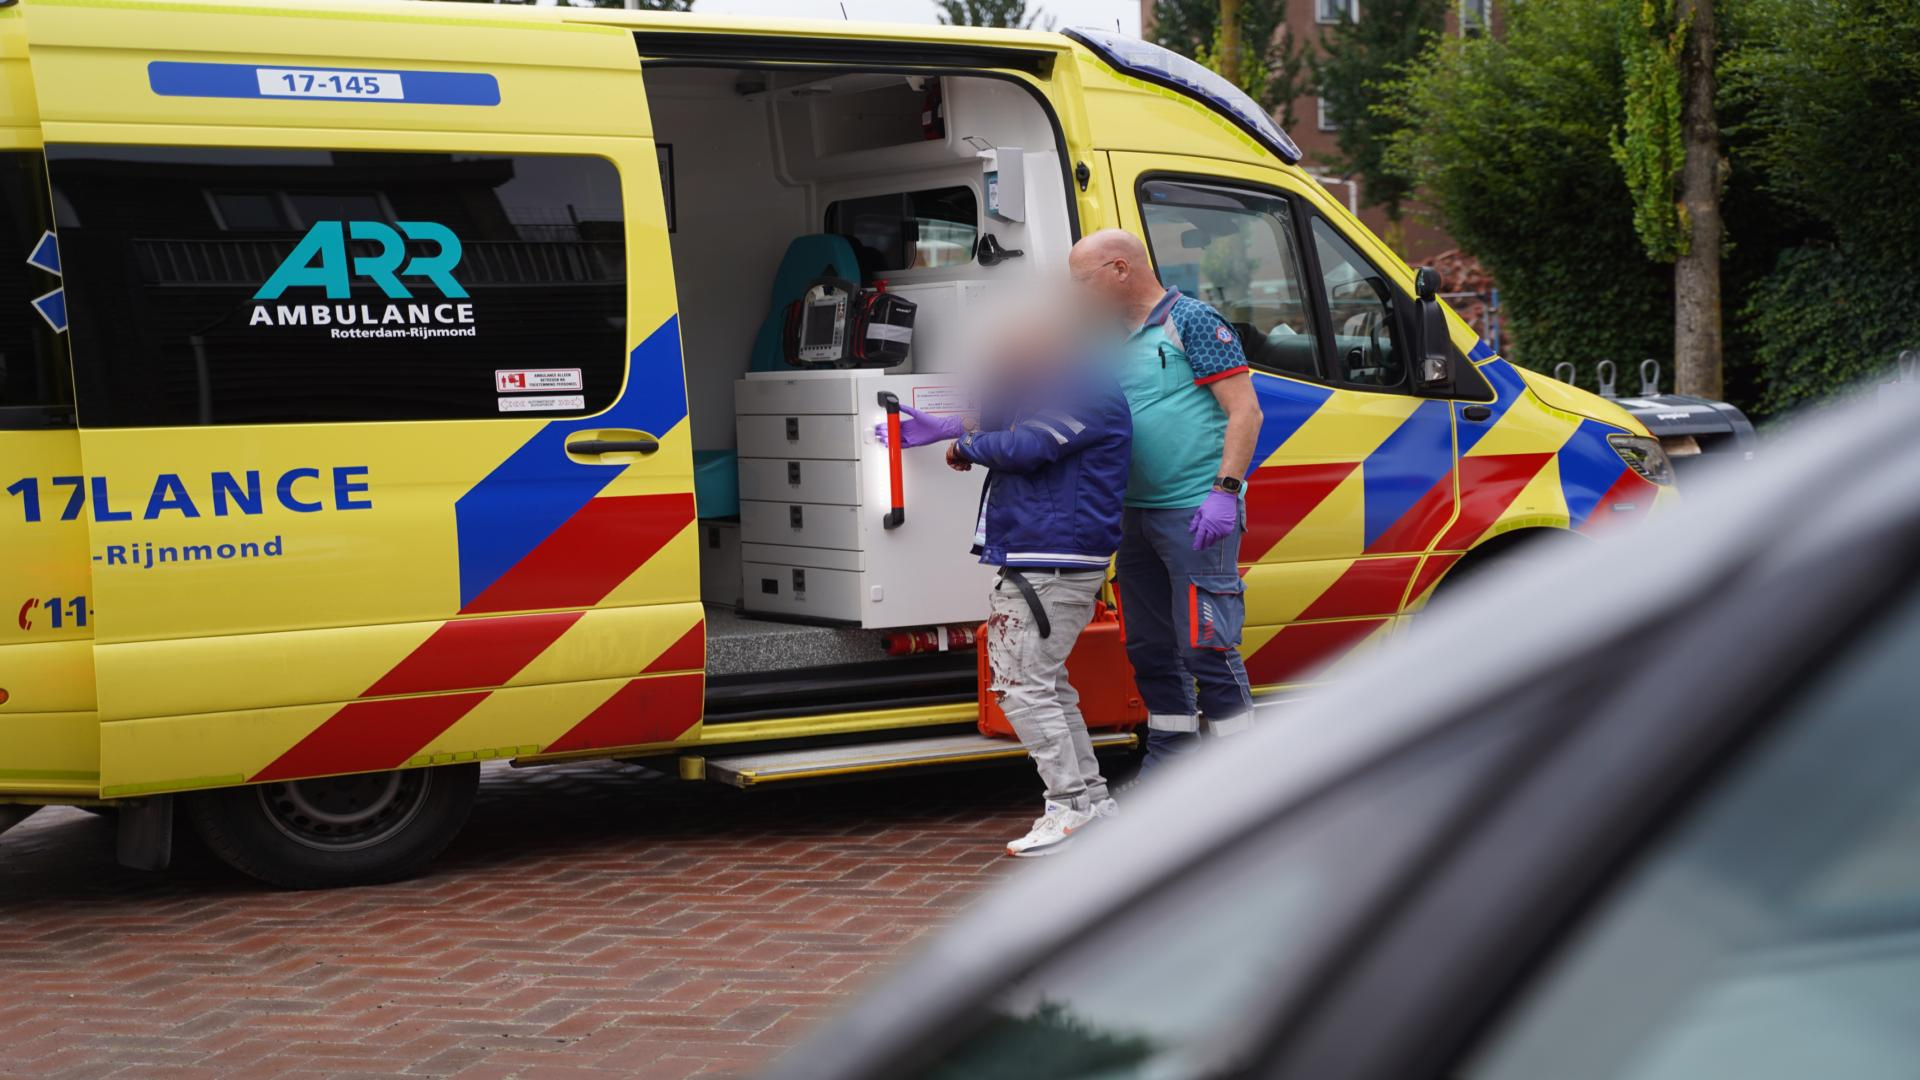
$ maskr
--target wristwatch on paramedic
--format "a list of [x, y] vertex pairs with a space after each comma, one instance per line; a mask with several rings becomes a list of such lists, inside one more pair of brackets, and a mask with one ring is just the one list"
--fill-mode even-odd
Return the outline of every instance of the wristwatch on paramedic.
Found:
[[1217, 490], [1234, 495], [1240, 494], [1244, 487], [1244, 482], [1239, 478], [1228, 476], [1218, 476], [1212, 486]]

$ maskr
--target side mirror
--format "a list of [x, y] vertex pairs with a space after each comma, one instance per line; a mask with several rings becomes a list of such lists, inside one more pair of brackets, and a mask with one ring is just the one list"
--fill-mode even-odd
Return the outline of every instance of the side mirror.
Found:
[[1424, 389], [1444, 389], [1452, 385], [1454, 351], [1443, 305], [1438, 298], [1441, 281], [1438, 272], [1431, 268], [1421, 268], [1416, 275], [1415, 286], [1417, 297], [1414, 307], [1414, 351], [1417, 383]]

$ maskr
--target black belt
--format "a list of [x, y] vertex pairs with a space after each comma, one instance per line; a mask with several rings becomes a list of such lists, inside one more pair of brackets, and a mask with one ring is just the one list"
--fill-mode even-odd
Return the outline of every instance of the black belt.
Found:
[[1033, 615], [1041, 639], [1049, 638], [1051, 631], [1050, 620], [1034, 587], [1020, 571], [1009, 567], [1002, 567], [1000, 573], [1003, 579], [1012, 581], [1027, 603]]

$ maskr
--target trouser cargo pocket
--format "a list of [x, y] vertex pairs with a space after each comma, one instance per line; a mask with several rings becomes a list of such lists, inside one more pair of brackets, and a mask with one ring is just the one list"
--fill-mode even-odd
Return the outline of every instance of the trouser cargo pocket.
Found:
[[1190, 577], [1188, 602], [1189, 646], [1196, 649], [1226, 650], [1236, 648], [1240, 643], [1245, 616], [1244, 583], [1237, 574], [1195, 574]]

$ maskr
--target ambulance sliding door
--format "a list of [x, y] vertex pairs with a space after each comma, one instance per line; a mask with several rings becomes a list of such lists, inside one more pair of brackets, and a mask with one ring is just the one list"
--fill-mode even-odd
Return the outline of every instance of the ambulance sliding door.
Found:
[[1241, 332], [1264, 414], [1246, 498], [1248, 524], [1240, 555], [1248, 608], [1242, 652], [1254, 685], [1283, 686], [1389, 632], [1434, 540], [1454, 514], [1456, 501], [1452, 410], [1447, 402], [1412, 395], [1393, 297], [1411, 290], [1401, 265], [1360, 231], [1335, 225], [1342, 215], [1324, 194], [1277, 171], [1214, 161], [1196, 175], [1194, 160], [1119, 152], [1110, 154], [1125, 226], [1145, 236], [1163, 282], [1208, 301]]
[[66, 510], [80, 481], [80, 446], [74, 423], [58, 250], [53, 233], [38, 120], [34, 107], [23, 20], [17, 9], [0, 9], [0, 304], [0, 479], [0, 703], [0, 792], [32, 795], [93, 794], [98, 782], [98, 745], [95, 721], [90, 636], [91, 597], [86, 522]]
[[120, 795], [672, 740], [698, 725], [703, 647], [684, 390], [657, 157], [632, 40], [615, 30], [516, 24], [436, 6], [370, 20], [322, 10], [76, 3], [30, 9], [29, 32], [66, 273], [91, 550], [104, 792]]

